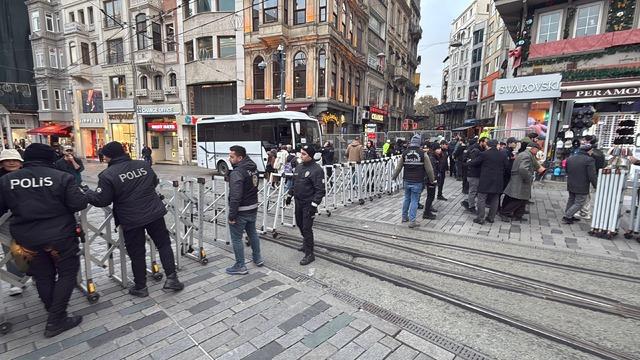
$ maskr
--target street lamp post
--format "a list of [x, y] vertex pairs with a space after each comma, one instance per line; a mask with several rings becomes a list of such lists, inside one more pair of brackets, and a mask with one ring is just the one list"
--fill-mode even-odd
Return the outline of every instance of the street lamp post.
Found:
[[285, 112], [285, 102], [286, 98], [285, 87], [285, 77], [286, 73], [285, 68], [285, 57], [286, 55], [284, 51], [284, 47], [281, 43], [277, 48], [278, 54], [278, 58], [281, 75], [280, 73], [280, 110]]

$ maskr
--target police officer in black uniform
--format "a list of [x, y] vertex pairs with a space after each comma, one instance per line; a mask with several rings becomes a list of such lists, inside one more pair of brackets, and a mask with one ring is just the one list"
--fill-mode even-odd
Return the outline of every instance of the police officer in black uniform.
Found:
[[313, 145], [304, 145], [301, 150], [301, 157], [302, 163], [295, 167], [293, 187], [289, 190], [286, 205], [290, 204], [292, 195], [295, 199], [295, 219], [303, 237], [303, 246], [299, 249], [304, 252], [305, 256], [300, 262], [301, 265], [307, 265], [315, 260], [314, 251], [313, 222], [318, 206], [325, 195], [325, 188], [324, 173], [320, 165], [318, 165], [314, 159], [315, 151]]
[[52, 337], [76, 326], [82, 321], [82, 316], [68, 316], [66, 311], [71, 294], [75, 285], [80, 265], [78, 239], [76, 230], [77, 224], [73, 213], [86, 208], [88, 199], [80, 190], [73, 176], [55, 169], [53, 162], [58, 158], [53, 148], [44, 144], [35, 143], [27, 147], [24, 156], [24, 168], [8, 174], [0, 178], [0, 216], [8, 210], [12, 212], [10, 232], [17, 243], [31, 260], [28, 272], [35, 281], [39, 296], [48, 312], [48, 317], [44, 335], [48, 337]]
[[171, 248], [171, 242], [164, 218], [167, 211], [161, 199], [155, 189], [159, 182], [158, 178], [148, 162], [137, 160], [132, 160], [125, 152], [121, 143], [113, 141], [104, 146], [103, 154], [108, 166], [99, 176], [98, 188], [94, 191], [86, 190], [90, 203], [95, 206], [102, 207], [107, 206], [113, 202], [114, 220], [123, 230], [125, 245], [131, 261], [135, 284], [128, 290], [131, 295], [142, 297], [148, 296], [148, 290], [146, 284], [146, 263], [145, 230], [153, 240], [158, 252], [167, 277], [163, 288], [178, 291], [185, 287], [178, 279], [176, 271], [174, 255]]

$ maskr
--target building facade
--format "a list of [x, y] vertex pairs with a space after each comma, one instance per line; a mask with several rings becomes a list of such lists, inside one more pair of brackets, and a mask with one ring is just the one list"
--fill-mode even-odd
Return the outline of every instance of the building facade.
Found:
[[[519, 88], [530, 95], [524, 107], [517, 112], [518, 107], [507, 102], [499, 108], [498, 126], [524, 127], [545, 132], [549, 149], [562, 153], [568, 151], [563, 147], [570, 142], [564, 130], [572, 130], [574, 137], [587, 134], [596, 135], [600, 140], [600, 146], [631, 145], [635, 142], [630, 136], [619, 136], [617, 130], [625, 120], [638, 124], [640, 108], [640, 72], [639, 51], [640, 37], [640, 10], [635, 1], [558, 1], [551, 3], [544, 1], [530, 1], [524, 6], [520, 1], [496, 0], [496, 6], [515, 44], [511, 59], [513, 74], [532, 84], [548, 89], [557, 86], [544, 77], [552, 76], [562, 80], [551, 98], [544, 99], [536, 95], [536, 87]], [[514, 88], [509, 86], [496, 89], [496, 97], [501, 91], [510, 96]]]
[[482, 57], [482, 50], [484, 42], [486, 22], [489, 14], [489, 0], [474, 0], [452, 23], [448, 56], [443, 72], [443, 96], [440, 104], [433, 109], [438, 114], [442, 114], [443, 126], [447, 129], [454, 129], [472, 124], [471, 120], [475, 121], [476, 110], [478, 102], [479, 85]]
[[7, 1], [0, 3], [0, 53], [0, 138], [4, 146], [13, 147], [15, 144], [23, 148], [31, 142], [35, 141], [37, 137], [29, 135], [27, 131], [38, 126], [37, 115], [38, 105], [35, 81], [33, 71], [33, 59], [29, 37], [30, 32], [27, 6], [22, 2], [11, 2]]

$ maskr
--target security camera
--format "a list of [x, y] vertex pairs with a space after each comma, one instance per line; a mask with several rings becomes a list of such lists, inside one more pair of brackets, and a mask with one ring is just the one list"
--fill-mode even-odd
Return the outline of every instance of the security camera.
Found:
[[260, 70], [265, 70], [266, 66], [267, 68], [267, 63], [263, 61], [262, 61], [256, 66], [258, 66]]

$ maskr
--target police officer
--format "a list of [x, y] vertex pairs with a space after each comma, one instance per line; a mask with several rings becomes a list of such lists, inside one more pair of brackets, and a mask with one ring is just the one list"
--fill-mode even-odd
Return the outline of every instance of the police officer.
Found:
[[86, 190], [90, 203], [101, 208], [113, 203], [114, 220], [122, 229], [126, 248], [130, 258], [135, 284], [129, 288], [129, 294], [140, 297], [148, 297], [148, 290], [146, 284], [146, 263], [145, 230], [153, 240], [158, 251], [162, 265], [165, 269], [166, 277], [164, 288], [176, 291], [182, 290], [184, 286], [178, 279], [176, 271], [174, 255], [171, 248], [171, 242], [164, 218], [167, 211], [161, 199], [155, 189], [159, 182], [158, 178], [148, 162], [137, 160], [132, 160], [125, 152], [121, 143], [113, 141], [105, 145], [103, 149], [103, 154], [108, 167], [99, 174], [98, 188], [94, 191]]
[[289, 191], [285, 202], [288, 206], [291, 202], [291, 197], [295, 197], [295, 218], [298, 226], [303, 237], [303, 246], [299, 250], [303, 251], [306, 256], [300, 261], [300, 265], [307, 265], [315, 260], [313, 249], [314, 247], [313, 226], [313, 222], [318, 206], [325, 195], [325, 188], [324, 173], [322, 169], [314, 160], [315, 150], [313, 145], [304, 145], [301, 150], [301, 157], [302, 163], [295, 167], [293, 187]]
[[48, 337], [53, 337], [80, 324], [82, 316], [68, 316], [66, 309], [75, 284], [80, 265], [78, 240], [76, 230], [77, 223], [73, 213], [87, 207], [87, 197], [81, 192], [72, 175], [55, 169], [53, 162], [58, 158], [53, 148], [44, 144], [35, 143], [27, 147], [24, 156], [24, 168], [7, 174], [0, 179], [0, 215], [11, 209], [12, 213], [10, 231], [17, 244], [30, 259], [28, 274], [34, 278], [39, 296], [48, 312], [48, 317], [44, 335]]

